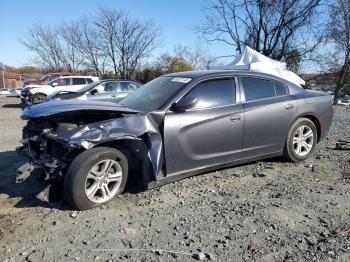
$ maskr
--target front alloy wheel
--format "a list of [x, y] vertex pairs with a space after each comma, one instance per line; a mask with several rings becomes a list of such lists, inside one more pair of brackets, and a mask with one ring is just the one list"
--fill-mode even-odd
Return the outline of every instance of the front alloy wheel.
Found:
[[122, 169], [119, 163], [115, 160], [110, 159], [106, 159], [94, 165], [91, 169], [86, 178], [85, 185], [85, 193], [89, 200], [93, 202], [98, 204], [106, 202], [113, 198], [117, 193], [122, 181]]
[[109, 201], [115, 196], [123, 192], [125, 187], [128, 175], [128, 163], [127, 159], [123, 153], [113, 148], [101, 147], [97, 147], [85, 151], [76, 157], [69, 166], [64, 179], [64, 191], [66, 199], [75, 207], [80, 210], [86, 210], [103, 204]]

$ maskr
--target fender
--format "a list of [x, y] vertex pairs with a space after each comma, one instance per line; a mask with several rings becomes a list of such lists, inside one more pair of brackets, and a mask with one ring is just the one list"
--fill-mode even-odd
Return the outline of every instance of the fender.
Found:
[[141, 140], [148, 146], [148, 157], [151, 162], [153, 171], [156, 178], [161, 172], [161, 168], [164, 162], [163, 141], [161, 130], [165, 113], [164, 111], [158, 111], [149, 113], [129, 116], [90, 124], [68, 131], [56, 134], [54, 137], [50, 136], [51, 139], [59, 140], [67, 142], [72, 147], [81, 147], [87, 150], [103, 143], [125, 139], [130, 139]]

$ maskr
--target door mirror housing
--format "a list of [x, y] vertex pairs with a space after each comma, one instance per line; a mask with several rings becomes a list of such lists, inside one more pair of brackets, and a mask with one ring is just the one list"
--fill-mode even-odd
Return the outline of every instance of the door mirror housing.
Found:
[[93, 95], [99, 92], [98, 91], [97, 89], [92, 89], [90, 92], [91, 95]]
[[183, 98], [179, 101], [180, 102], [175, 103], [171, 106], [170, 110], [176, 112], [182, 112], [187, 110], [188, 109], [194, 108], [197, 104], [198, 103], [198, 99], [195, 97], [187, 96]]
[[53, 87], [58, 86], [58, 84], [59, 83], [55, 82], [50, 85]]

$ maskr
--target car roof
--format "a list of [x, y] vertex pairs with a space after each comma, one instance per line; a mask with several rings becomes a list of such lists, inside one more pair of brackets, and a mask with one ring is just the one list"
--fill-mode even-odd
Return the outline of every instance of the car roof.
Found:
[[235, 76], [233, 75], [248, 76], [254, 76], [258, 77], [267, 78], [278, 81], [291, 84], [296, 87], [300, 88], [301, 87], [292, 82], [288, 81], [287, 80], [271, 74], [259, 72], [255, 72], [244, 70], [200, 70], [196, 71], [190, 71], [174, 73], [168, 74], [164, 76], [175, 77], [179, 77], [190, 78], [194, 80], [200, 79], [202, 78], [218, 76], [225, 75], [230, 75]]
[[75, 76], [69, 75], [71, 76], [65, 76], [59, 77], [56, 79], [60, 78], [58, 79], [71, 78], [97, 78], [99, 77], [91, 76]]
[[138, 83], [138, 82], [134, 80], [120, 79], [102, 79], [104, 80], [100, 80], [100, 82], [113, 81], [121, 81], [134, 82]]

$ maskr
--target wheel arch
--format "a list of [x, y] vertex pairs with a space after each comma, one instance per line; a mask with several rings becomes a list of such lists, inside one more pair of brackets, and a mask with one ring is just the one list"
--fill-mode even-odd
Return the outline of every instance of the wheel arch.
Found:
[[44, 93], [39, 91], [40, 92], [32, 93], [30, 94], [33, 96], [38, 95], [42, 95], [46, 97], [48, 96], [48, 95]]
[[129, 179], [128, 183], [136, 184], [137, 186], [146, 187], [148, 183], [152, 180], [150, 171], [149, 167], [151, 167], [150, 160], [148, 156], [149, 148], [143, 140], [135, 138], [122, 138], [118, 139], [107, 141], [97, 144], [94, 148], [99, 147], [107, 147], [114, 148], [119, 150], [126, 156], [128, 160], [129, 170]]
[[312, 121], [314, 124], [316, 128], [317, 132], [317, 144], [320, 141], [322, 129], [321, 128], [321, 123], [319, 119], [313, 114], [309, 113], [304, 113], [306, 114], [299, 115], [295, 120], [293, 123], [298, 119], [302, 118], [306, 118]]

